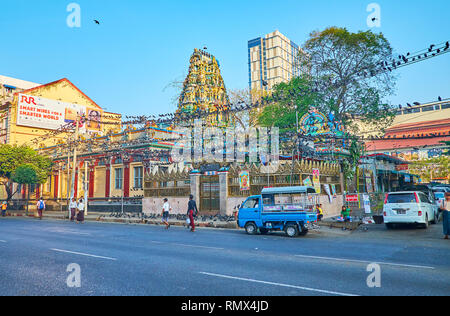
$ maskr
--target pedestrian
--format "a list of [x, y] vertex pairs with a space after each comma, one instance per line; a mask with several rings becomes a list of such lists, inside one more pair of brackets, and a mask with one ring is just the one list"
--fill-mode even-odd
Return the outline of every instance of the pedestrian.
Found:
[[162, 222], [166, 225], [166, 229], [169, 229], [171, 225], [169, 223], [169, 218], [170, 212], [172, 209], [169, 203], [167, 198], [165, 198], [164, 201], [162, 212]]
[[341, 215], [344, 221], [345, 222], [350, 221], [350, 217], [351, 209], [345, 206], [342, 206]]
[[317, 204], [316, 207], [316, 209], [319, 223], [321, 221], [324, 215], [322, 207], [322, 204]]
[[70, 214], [71, 214], [70, 219], [71, 222], [74, 222], [77, 210], [78, 205], [77, 204], [75, 196], [70, 202], [69, 204]]
[[195, 232], [195, 228], [194, 217], [196, 217], [198, 213], [198, 209], [195, 201], [193, 195], [190, 195], [189, 198], [188, 206], [188, 210], [187, 214], [189, 218], [191, 227], [191, 232]]
[[449, 239], [450, 231], [450, 194], [448, 191], [445, 196], [444, 204], [442, 213], [441, 214], [442, 218], [443, 226], [444, 239], [448, 240]]
[[80, 199], [78, 205], [77, 204], [78, 211], [76, 219], [77, 220], [77, 224], [82, 223], [83, 225], [85, 218], [84, 220], [85, 205], [83, 199]]
[[43, 214], [44, 209], [45, 211], [46, 206], [44, 201], [42, 197], [41, 197], [37, 203], [37, 207], [39, 219], [42, 220]]
[[6, 216], [7, 204], [6, 200], [5, 202], [4, 200], [1, 205], [1, 216], [4, 217]]

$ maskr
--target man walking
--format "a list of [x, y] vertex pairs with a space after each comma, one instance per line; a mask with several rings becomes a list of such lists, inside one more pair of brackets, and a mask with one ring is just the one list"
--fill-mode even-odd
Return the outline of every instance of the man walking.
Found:
[[162, 212], [162, 220], [165, 225], [166, 225], [166, 229], [168, 229], [170, 228], [169, 219], [170, 212], [172, 209], [169, 203], [167, 198], [165, 198], [164, 201]]
[[197, 216], [198, 212], [198, 209], [195, 201], [193, 195], [190, 195], [189, 198], [188, 206], [188, 210], [187, 214], [189, 218], [191, 227], [191, 232], [195, 232], [195, 228], [194, 217]]
[[4, 217], [6, 216], [7, 204], [7, 202], [5, 201], [3, 201], [1, 207], [1, 216]]
[[44, 209], [45, 211], [46, 206], [44, 201], [42, 197], [41, 197], [37, 203], [37, 207], [39, 219], [42, 220], [43, 214]]
[[72, 198], [72, 199], [69, 204], [70, 214], [71, 214], [70, 221], [73, 222], [74, 222], [76, 214], [77, 208], [77, 203], [75, 198]]

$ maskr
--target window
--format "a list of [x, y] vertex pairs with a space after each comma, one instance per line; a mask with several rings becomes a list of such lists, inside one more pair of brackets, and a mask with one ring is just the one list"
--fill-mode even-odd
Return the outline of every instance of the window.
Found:
[[443, 104], [442, 107], [442, 109], [449, 109], [450, 107], [450, 103], [446, 103], [448, 104]]
[[431, 204], [427, 196], [423, 193], [419, 193], [419, 197], [421, 202], [424, 203], [426, 203]]
[[416, 200], [415, 194], [413, 193], [402, 193], [400, 194], [389, 194], [387, 202], [389, 204], [397, 203], [401, 204], [406, 203], [417, 203]]
[[422, 112], [434, 111], [434, 106], [427, 106], [422, 108]]
[[134, 188], [137, 189], [142, 189], [143, 187], [143, 167], [135, 167], [134, 170]]
[[259, 202], [259, 198], [252, 198], [248, 200], [247, 201], [244, 205], [243, 208], [251, 209], [256, 208], [258, 208]]
[[123, 169], [121, 168], [116, 168], [115, 171], [115, 189], [122, 189], [123, 177]]

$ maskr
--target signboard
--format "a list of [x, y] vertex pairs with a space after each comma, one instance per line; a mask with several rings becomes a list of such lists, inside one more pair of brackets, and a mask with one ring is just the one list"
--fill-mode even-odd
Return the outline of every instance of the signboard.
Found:
[[358, 194], [349, 194], [351, 195], [346, 195], [346, 202], [359, 202], [359, 199]]
[[321, 192], [320, 177], [320, 173], [319, 169], [313, 169], [313, 184], [316, 191], [316, 193], [320, 194]]
[[313, 187], [313, 184], [310, 177], [308, 176], [303, 182], [304, 185], [307, 186]]
[[370, 196], [366, 194], [364, 194], [363, 197], [363, 201], [365, 212], [366, 214], [370, 214], [371, 212], [370, 200]]
[[250, 189], [250, 176], [248, 171], [242, 171], [239, 175], [240, 190], [243, 191], [249, 191]]
[[102, 111], [97, 108], [87, 108], [86, 106], [61, 102], [56, 100], [47, 99], [36, 96], [31, 96], [23, 94], [19, 94], [17, 113], [17, 125], [29, 127], [40, 128], [50, 130], [57, 130], [69, 123], [75, 122], [77, 116], [86, 116], [88, 120], [87, 124], [80, 124], [80, 133], [85, 133], [88, 131], [101, 131], [101, 123]]

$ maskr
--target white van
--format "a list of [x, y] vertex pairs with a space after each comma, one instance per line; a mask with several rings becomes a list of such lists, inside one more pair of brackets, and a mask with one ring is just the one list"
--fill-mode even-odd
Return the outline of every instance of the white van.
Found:
[[396, 192], [388, 193], [386, 196], [383, 215], [385, 224], [388, 229], [392, 228], [396, 224], [404, 223], [415, 224], [421, 224], [424, 228], [428, 228], [429, 222], [436, 224], [438, 221], [438, 209], [434, 201], [430, 201], [429, 197], [421, 191], [405, 191], [403, 192]]

